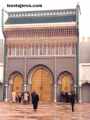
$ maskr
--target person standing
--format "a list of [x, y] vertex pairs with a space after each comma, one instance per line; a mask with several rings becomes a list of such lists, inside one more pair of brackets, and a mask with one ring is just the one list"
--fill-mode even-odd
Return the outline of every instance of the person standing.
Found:
[[35, 91], [31, 93], [32, 103], [34, 112], [35, 111], [36, 111], [38, 107], [39, 97], [39, 96]]
[[15, 103], [16, 101], [16, 92], [14, 91], [12, 91], [12, 102]]
[[24, 104], [27, 104], [28, 102], [28, 93], [26, 92], [24, 92]]
[[28, 96], [28, 101], [27, 101], [29, 105], [30, 101], [30, 94], [31, 93], [27, 92]]
[[21, 93], [18, 93], [18, 103], [21, 103]]
[[70, 101], [72, 109], [72, 112], [74, 112], [75, 100], [75, 92], [72, 91], [70, 97]]

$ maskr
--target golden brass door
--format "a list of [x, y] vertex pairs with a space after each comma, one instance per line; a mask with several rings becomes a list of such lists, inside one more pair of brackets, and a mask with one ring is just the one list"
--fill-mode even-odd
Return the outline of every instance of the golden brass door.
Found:
[[42, 67], [37, 69], [33, 72], [32, 77], [32, 91], [36, 91], [39, 95], [41, 101], [46, 102], [51, 102], [53, 99], [53, 78], [51, 72], [47, 69]]
[[66, 72], [62, 74], [59, 76], [59, 81], [58, 82], [60, 89], [60, 91], [66, 93], [64, 92], [68, 92], [68, 93], [72, 91], [73, 87], [73, 83], [72, 76], [68, 73]]
[[17, 94], [21, 92], [22, 92], [23, 79], [21, 75], [17, 74], [16, 75], [13, 80], [13, 84], [12, 88], [13, 86], [12, 91], [13, 91], [17, 93]]
[[41, 69], [37, 69], [39, 70], [34, 71], [32, 75], [32, 91], [36, 91], [39, 95], [40, 97], [41, 93]]
[[46, 101], [51, 102], [53, 98], [52, 97], [52, 93], [53, 95], [52, 91], [53, 87], [52, 89], [53, 85], [52, 80], [53, 82], [52, 77], [52, 76], [50, 72], [46, 70], [42, 69], [42, 87], [41, 92], [42, 90], [41, 95], [41, 99], [42, 101]]

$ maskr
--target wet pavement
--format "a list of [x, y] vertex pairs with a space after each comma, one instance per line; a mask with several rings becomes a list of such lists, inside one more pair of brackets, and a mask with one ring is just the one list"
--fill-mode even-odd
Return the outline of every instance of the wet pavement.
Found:
[[53, 104], [55, 103], [51, 104], [40, 104], [38, 110], [35, 112], [33, 111], [31, 103], [30, 105], [15, 104], [13, 103], [8, 103], [0, 102], [0, 120], [90, 120], [90, 104], [85, 103], [83, 104], [76, 104], [75, 106], [75, 110], [73, 113], [71, 110], [71, 106], [68, 104]]

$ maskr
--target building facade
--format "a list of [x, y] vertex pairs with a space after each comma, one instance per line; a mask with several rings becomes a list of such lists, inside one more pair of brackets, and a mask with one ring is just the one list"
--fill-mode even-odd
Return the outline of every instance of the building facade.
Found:
[[79, 71], [80, 75], [80, 79], [79, 77], [80, 81], [79, 79], [80, 93], [80, 102], [83, 102], [81, 103], [86, 102], [84, 103], [89, 102], [90, 102], [90, 92], [89, 94], [90, 90], [90, 63], [80, 63], [80, 68], [79, 66], [80, 70], [80, 73]]
[[3, 45], [3, 39], [0, 39], [0, 101], [3, 100], [3, 51], [4, 45], [3, 47], [4, 43]]
[[9, 12], [8, 14], [8, 18], [4, 27], [5, 47], [6, 51], [5, 62], [5, 74], [4, 85], [5, 87], [4, 92], [5, 100], [11, 100], [11, 96], [13, 91], [17, 93], [17, 94], [22, 92], [24, 91], [28, 91], [31, 93], [32, 91], [36, 91], [39, 95], [40, 97], [40, 101], [45, 102], [53, 102], [60, 101], [61, 99], [61, 95], [66, 93], [70, 93], [72, 90], [76, 90], [74, 86], [77, 86], [77, 51], [78, 37], [78, 33], [77, 18], [78, 8], [73, 9], [53, 10], [38, 11], [24, 12]]
[[90, 102], [90, 93], [89, 95], [90, 87], [90, 37], [84, 37], [80, 38], [80, 48], [79, 46], [80, 52], [79, 50], [80, 54], [79, 52], [80, 56], [79, 57], [80, 61], [80, 65], [79, 65], [80, 70], [79, 73], [80, 73], [79, 77], [80, 75], [79, 79], [80, 93], [80, 102]]
[[0, 39], [0, 64], [4, 63], [3, 62], [3, 53], [4, 49], [3, 51], [4, 46], [3, 39]]

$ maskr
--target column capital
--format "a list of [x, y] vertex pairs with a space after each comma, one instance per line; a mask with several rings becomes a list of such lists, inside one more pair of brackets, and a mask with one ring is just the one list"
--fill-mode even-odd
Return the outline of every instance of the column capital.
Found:
[[9, 84], [10, 83], [6, 82], [5, 81], [4, 86], [8, 86]]

